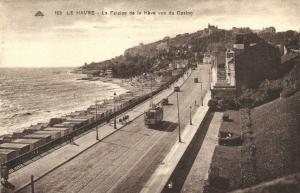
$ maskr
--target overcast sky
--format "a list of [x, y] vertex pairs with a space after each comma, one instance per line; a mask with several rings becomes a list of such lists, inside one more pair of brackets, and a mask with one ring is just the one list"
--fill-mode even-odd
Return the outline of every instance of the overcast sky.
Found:
[[[47, 67], [70, 66], [81, 66], [84, 62], [101, 61], [122, 54], [126, 48], [137, 45], [142, 42], [147, 43], [158, 40], [166, 36], [172, 37], [180, 33], [190, 33], [205, 28], [208, 23], [217, 25], [221, 28], [229, 29], [233, 27], [244, 27], [248, 26], [253, 29], [261, 29], [262, 27], [273, 26], [279, 31], [284, 31], [290, 29], [299, 31], [300, 27], [300, 0], [259, 0], [255, 1], [243, 0], [132, 0], [110, 0], [34, 0], [0, 0], [0, 67]], [[158, 16], [132, 15], [125, 16], [101, 15], [101, 10], [109, 12], [114, 11], [175, 11], [175, 15]], [[90, 16], [76, 15], [66, 15], [66, 11], [75, 11], [93, 10], [97, 14]], [[193, 12], [193, 15], [176, 15], [176, 11], [184, 11]], [[35, 13], [40, 10], [44, 13], [45, 17], [34, 17]], [[63, 11], [63, 15], [59, 16], [54, 13], [58, 10]]]

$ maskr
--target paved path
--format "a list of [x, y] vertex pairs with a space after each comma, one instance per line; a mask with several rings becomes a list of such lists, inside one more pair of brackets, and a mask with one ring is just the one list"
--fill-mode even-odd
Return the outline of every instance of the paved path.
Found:
[[[165, 107], [165, 122], [158, 129], [149, 129], [144, 127], [142, 114], [149, 104], [147, 102], [140, 105], [128, 113], [131, 119], [138, 117], [132, 123], [116, 131], [109, 124], [99, 128], [101, 142], [95, 140], [95, 132], [92, 132], [74, 141], [77, 145], [68, 144], [23, 168], [13, 173], [10, 177], [10, 182], [18, 188], [24, 185], [28, 184], [31, 173], [37, 178], [45, 176], [36, 182], [36, 186], [37, 192], [120, 192], [138, 192], [163, 158], [177, 139], [176, 124], [176, 105], [172, 105]], [[193, 84], [193, 77], [204, 73], [203, 77], [207, 80], [206, 74], [197, 69], [183, 86], [183, 92], [180, 93], [182, 111], [185, 115], [181, 117], [182, 122], [182, 126], [187, 123], [189, 107], [192, 101], [199, 100], [200, 93], [199, 84]], [[172, 93], [172, 88], [164, 91], [154, 98], [156, 102]], [[171, 103], [175, 104], [175, 97], [173, 94], [169, 99]], [[21, 192], [29, 192], [28, 188]], [[209, 69], [204, 66], [202, 71]]]
[[[187, 124], [182, 135], [182, 142], [178, 142], [174, 144], [170, 151], [167, 155], [163, 161], [163, 164], [159, 166], [143, 188], [141, 192], [142, 193], [160, 193], [168, 182], [169, 178], [172, 174], [179, 162], [181, 158], [187, 149], [194, 136], [199, 128], [200, 125], [204, 119], [205, 116], [209, 109], [207, 105], [203, 106], [200, 106], [197, 110], [192, 119], [192, 125]], [[210, 93], [207, 93], [206, 95], [204, 104], [207, 104], [207, 102], [210, 98]]]
[[208, 173], [212, 159], [213, 154], [215, 148], [218, 143], [218, 137], [219, 129], [221, 125], [222, 121], [222, 113], [216, 112], [211, 122], [206, 135], [200, 150], [188, 175], [186, 180], [182, 188], [181, 192], [186, 193], [202, 193], [204, 188], [205, 182], [208, 178]]

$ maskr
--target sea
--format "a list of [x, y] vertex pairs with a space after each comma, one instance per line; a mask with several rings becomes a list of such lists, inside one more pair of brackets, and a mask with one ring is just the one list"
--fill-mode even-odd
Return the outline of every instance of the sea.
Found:
[[0, 135], [14, 133], [12, 132], [21, 131], [25, 128], [37, 123], [44, 122], [48, 122], [50, 118], [62, 116], [76, 110], [82, 110], [87, 109], [90, 105], [94, 104], [97, 99], [99, 101], [113, 98], [114, 91], [118, 95], [127, 92], [127, 90], [115, 84], [107, 82], [82, 80], [87, 75], [71, 73], [73, 69], [71, 68], [0, 68]]

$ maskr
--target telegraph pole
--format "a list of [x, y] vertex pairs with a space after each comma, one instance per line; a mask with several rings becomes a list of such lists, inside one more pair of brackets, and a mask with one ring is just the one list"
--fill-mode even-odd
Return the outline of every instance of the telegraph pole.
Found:
[[95, 104], [95, 117], [97, 123], [97, 99], [96, 97]]
[[181, 141], [182, 143], [181, 139], [181, 133], [180, 120], [179, 105], [178, 92], [180, 91], [176, 91], [177, 97], [177, 103], [178, 117], [178, 125], [179, 139], [178, 137], [180, 143]]
[[209, 66], [209, 89], [211, 89], [211, 63]]
[[115, 108], [116, 104], [115, 105], [116, 101], [116, 92], [114, 92], [114, 125], [114, 129], [117, 129], [116, 122], [116, 106]]
[[35, 176], [31, 175], [31, 192], [34, 193], [35, 192], [34, 183], [34, 177]]
[[192, 115], [191, 111], [191, 107], [192, 109], [191, 105], [189, 106], [190, 110], [190, 125], [192, 125], [192, 116], [191, 113]]
[[150, 74], [150, 88], [151, 96], [150, 94], [151, 98], [150, 103], [150, 107], [153, 107], [153, 90], [152, 86], [153, 88], [152, 82], [152, 78], [153, 78]]
[[97, 108], [97, 102], [98, 102], [96, 97], [95, 106], [96, 112], [95, 110], [96, 116], [96, 140], [99, 140], [98, 125], [97, 126], [98, 122], [97, 124], [98, 119]]
[[200, 96], [201, 102], [201, 106], [203, 106], [203, 102], [202, 91], [202, 80], [200, 83]]

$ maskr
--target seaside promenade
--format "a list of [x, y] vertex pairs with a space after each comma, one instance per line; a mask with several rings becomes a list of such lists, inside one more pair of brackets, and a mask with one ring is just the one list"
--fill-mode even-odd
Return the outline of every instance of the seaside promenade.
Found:
[[[96, 132], [93, 131], [75, 140], [73, 144], [68, 144], [48, 154], [11, 174], [9, 180], [16, 188], [12, 191], [2, 188], [1, 192], [12, 192], [19, 190], [19, 192], [30, 192], [29, 184], [31, 174], [36, 178], [35, 186], [36, 192], [136, 192], [140, 191], [155, 170], [162, 162], [178, 138], [176, 95], [172, 94], [169, 98], [171, 105], [165, 106], [164, 123], [158, 128], [154, 129], [150, 129], [144, 126], [142, 115], [149, 105], [149, 101], [143, 103], [127, 112], [132, 122], [126, 125], [118, 125], [116, 131], [110, 123], [99, 128], [100, 141], [96, 141]], [[190, 106], [191, 105], [191, 113], [194, 114], [201, 99], [200, 94], [203, 97], [208, 87], [208, 66], [199, 66], [184, 83], [183, 79], [179, 80], [177, 84], [182, 84], [182, 92], [179, 93], [179, 101], [182, 128], [189, 124]], [[173, 86], [153, 97], [155, 103], [168, 96], [173, 92]], [[193, 82], [194, 77], [198, 77], [203, 83], [201, 91], [200, 85]]]

